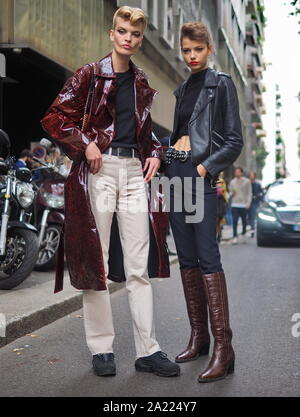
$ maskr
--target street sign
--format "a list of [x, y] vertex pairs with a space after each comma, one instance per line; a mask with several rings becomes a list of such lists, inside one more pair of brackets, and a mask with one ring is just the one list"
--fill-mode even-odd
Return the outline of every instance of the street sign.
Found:
[[43, 159], [46, 155], [46, 150], [43, 146], [39, 146], [39, 145], [35, 147], [32, 150], [32, 155], [37, 158], [39, 159]]
[[6, 77], [6, 60], [5, 56], [1, 53], [0, 54], [0, 78], [2, 78]]

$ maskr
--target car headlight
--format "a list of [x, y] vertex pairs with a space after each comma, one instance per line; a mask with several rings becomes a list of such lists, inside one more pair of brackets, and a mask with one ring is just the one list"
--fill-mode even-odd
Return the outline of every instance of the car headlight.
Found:
[[26, 208], [30, 206], [34, 200], [35, 194], [31, 184], [26, 183], [22, 182], [19, 182], [16, 187], [16, 196], [18, 201], [23, 208]]
[[267, 214], [260, 212], [259, 211], [258, 216], [259, 218], [263, 220], [272, 222], [276, 222], [277, 220], [275, 216], [271, 214], [271, 212]]
[[64, 206], [64, 196], [60, 196], [52, 194], [47, 192], [43, 192], [42, 195], [45, 200], [48, 207], [53, 208], [63, 208]]

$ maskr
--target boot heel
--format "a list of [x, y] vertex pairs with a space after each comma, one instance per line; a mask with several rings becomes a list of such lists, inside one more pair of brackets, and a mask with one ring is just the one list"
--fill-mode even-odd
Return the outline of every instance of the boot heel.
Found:
[[203, 345], [202, 349], [200, 350], [199, 355], [207, 355], [209, 352], [210, 347], [210, 343], [206, 343], [208, 344]]
[[230, 374], [232, 374], [234, 371], [234, 364], [235, 364], [233, 360], [232, 363], [229, 365], [227, 373]]

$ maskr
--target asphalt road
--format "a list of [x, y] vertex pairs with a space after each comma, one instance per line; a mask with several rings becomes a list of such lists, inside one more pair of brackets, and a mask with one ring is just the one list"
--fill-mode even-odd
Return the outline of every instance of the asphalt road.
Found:
[[[231, 322], [234, 336], [233, 343], [236, 353], [235, 373], [225, 380], [207, 384], [198, 384], [197, 375], [206, 367], [209, 357], [202, 357], [196, 361], [181, 365], [181, 376], [176, 378], [163, 378], [150, 374], [136, 373], [134, 367], [135, 353], [129, 308], [125, 289], [115, 292], [112, 298], [116, 335], [115, 352], [117, 367], [117, 376], [112, 378], [98, 378], [91, 371], [91, 358], [85, 343], [82, 314], [81, 310], [59, 320], [0, 349], [0, 396], [13, 397], [17, 396], [108, 397], [194, 397], [287, 396], [300, 397], [300, 338], [292, 336], [292, 316], [300, 311], [300, 264], [299, 247], [257, 248], [254, 239], [248, 239], [248, 243], [234, 246], [224, 243], [221, 247], [230, 300]], [[189, 327], [177, 264], [172, 267], [172, 279], [153, 280], [155, 304], [156, 334], [162, 348], [172, 359], [184, 348], [189, 336]]]

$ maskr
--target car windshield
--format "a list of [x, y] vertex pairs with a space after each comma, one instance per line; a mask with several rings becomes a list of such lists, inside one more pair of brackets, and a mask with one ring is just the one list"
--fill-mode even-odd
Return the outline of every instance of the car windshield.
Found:
[[277, 204], [277, 206], [296, 205], [300, 205], [300, 181], [291, 181], [287, 182], [275, 184], [270, 187], [266, 195], [266, 200], [270, 202], [271, 201]]

